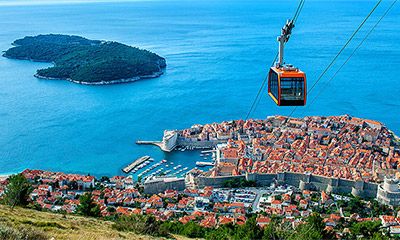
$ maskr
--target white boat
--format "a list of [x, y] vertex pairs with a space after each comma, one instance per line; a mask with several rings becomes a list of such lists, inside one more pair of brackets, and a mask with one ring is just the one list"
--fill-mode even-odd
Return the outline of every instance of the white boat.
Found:
[[205, 162], [197, 161], [196, 164], [196, 166], [202, 167], [207, 166], [214, 166], [214, 163], [212, 162]]

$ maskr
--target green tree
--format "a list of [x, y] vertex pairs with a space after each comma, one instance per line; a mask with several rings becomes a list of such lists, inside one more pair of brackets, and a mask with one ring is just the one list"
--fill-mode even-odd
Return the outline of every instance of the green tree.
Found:
[[77, 210], [78, 213], [85, 216], [96, 217], [100, 216], [100, 210], [99, 205], [98, 205], [93, 201], [92, 197], [92, 193], [85, 193], [79, 197], [80, 204], [78, 205]]
[[250, 240], [255, 239], [262, 239], [263, 236], [263, 232], [260, 227], [256, 224], [256, 216], [253, 216], [248, 219], [244, 225], [237, 226], [236, 228], [232, 239], [242, 240], [246, 239]]
[[[354, 238], [355, 237], [361, 236], [366, 239], [372, 238], [379, 239], [377, 233], [381, 233], [380, 232], [381, 223], [378, 221], [367, 221], [363, 222], [355, 223], [350, 229], [351, 232]], [[375, 237], [374, 235], [375, 233]]]
[[205, 234], [205, 229], [200, 226], [197, 224], [193, 222], [188, 222], [188, 223], [184, 225], [184, 230], [183, 228], [182, 234], [188, 237], [193, 238], [204, 238]]
[[265, 240], [271, 240], [280, 239], [277, 229], [277, 225], [275, 221], [271, 221], [266, 227], [265, 225], [263, 237], [262, 239]]
[[313, 214], [307, 218], [307, 222], [297, 227], [296, 231], [291, 235], [290, 239], [312, 240], [329, 239], [335, 239], [334, 233], [325, 230], [325, 225], [322, 218], [319, 214], [318, 214], [313, 213], [315, 214]]
[[16, 206], [25, 206], [28, 204], [29, 200], [29, 195], [32, 191], [33, 190], [31, 185], [25, 177], [21, 174], [16, 174], [18, 175], [13, 175], [8, 178], [8, 182], [7, 186], [5, 190], [5, 195], [4, 199], [5, 203], [9, 205], [12, 209]]
[[235, 227], [233, 224], [229, 223], [230, 224], [225, 224], [215, 229], [209, 230], [205, 235], [205, 239], [210, 240], [228, 240], [232, 239], [231, 235], [232, 236], [235, 229]]

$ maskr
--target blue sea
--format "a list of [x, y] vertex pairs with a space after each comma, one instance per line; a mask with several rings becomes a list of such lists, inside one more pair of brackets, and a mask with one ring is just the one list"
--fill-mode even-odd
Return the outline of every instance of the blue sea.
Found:
[[[173, 1], [146, 1], [29, 5], [7, 6], [0, 4], [0, 51], [8, 50], [14, 40], [29, 35], [55, 33], [79, 35], [92, 39], [112, 40], [150, 50], [166, 58], [168, 66], [163, 76], [131, 83], [107, 86], [84, 86], [65, 81], [36, 79], [33, 75], [37, 69], [50, 66], [50, 64], [0, 58], [0, 173], [13, 173], [30, 168], [109, 176], [123, 173], [120, 169], [141, 155], [150, 155], [158, 161], [162, 159], [189, 167], [194, 167], [196, 161], [202, 160], [198, 152], [180, 152], [164, 153], [154, 146], [135, 146], [135, 140], [160, 140], [165, 129], [183, 129], [197, 123], [209, 123], [244, 118], [265, 76], [277, 50], [276, 38], [287, 18], [293, 17], [298, 1], [196, 1]], [[297, 108], [293, 116], [346, 114], [380, 121], [400, 135], [400, 94], [398, 69], [400, 65], [400, 4], [396, 5], [332, 82], [326, 82], [392, 2], [384, 0], [334, 66], [319, 83], [309, 97], [309, 103], [319, 93], [318, 99], [311, 105]], [[308, 84], [310, 87], [377, 1], [325, 1], [307, 0], [286, 48], [285, 60], [307, 72]], [[252, 117], [261, 118], [272, 115], [289, 115], [294, 108], [288, 107], [277, 107], [264, 90], [259, 104]]]

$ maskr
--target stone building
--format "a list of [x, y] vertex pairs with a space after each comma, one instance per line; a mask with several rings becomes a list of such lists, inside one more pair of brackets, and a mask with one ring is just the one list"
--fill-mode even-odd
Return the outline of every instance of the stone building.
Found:
[[147, 179], [144, 183], [144, 193], [149, 194], [154, 194], [163, 192], [168, 189], [169, 190], [174, 190], [181, 191], [185, 189], [185, 179], [183, 178], [171, 177], [154, 177], [156, 178]]
[[384, 183], [379, 185], [377, 193], [377, 201], [382, 203], [388, 205], [396, 207], [396, 206], [400, 206], [400, 195], [399, 184], [399, 180], [394, 178], [386, 178], [385, 176]]

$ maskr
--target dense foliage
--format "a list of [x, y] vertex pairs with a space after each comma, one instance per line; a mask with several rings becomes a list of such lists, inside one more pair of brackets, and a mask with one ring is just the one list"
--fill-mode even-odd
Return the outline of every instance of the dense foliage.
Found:
[[228, 180], [224, 182], [223, 183], [223, 187], [226, 188], [238, 188], [251, 187], [255, 187], [257, 186], [255, 181], [242, 179], [236, 180], [236, 179], [234, 180]]
[[138, 77], [160, 73], [162, 69], [166, 66], [165, 59], [151, 52], [115, 42], [105, 42], [94, 40], [89, 40], [78, 36], [58, 35], [51, 34], [49, 35], [41, 35], [19, 39], [14, 42], [15, 47], [8, 49], [4, 54], [5, 57], [17, 59], [26, 59], [36, 61], [53, 62], [56, 66], [38, 70], [36, 75], [39, 77], [59, 79], [70, 79], [75, 81], [88, 83], [107, 82]]
[[13, 175], [8, 178], [8, 183], [5, 192], [4, 199], [3, 197], [4, 202], [13, 208], [16, 206], [26, 206], [28, 203], [29, 198], [29, 194], [32, 192], [32, 187], [30, 183], [28, 181], [22, 174], [16, 174], [18, 175]]
[[[335, 232], [325, 230], [325, 224], [319, 214], [313, 214], [306, 219], [305, 223], [301, 224], [294, 229], [290, 224], [282, 224], [280, 217], [272, 216], [271, 222], [265, 228], [260, 228], [256, 223], [256, 217], [252, 216], [242, 225], [225, 224], [215, 228], [204, 228], [194, 222], [188, 222], [186, 225], [176, 221], [169, 221], [161, 222], [155, 221], [154, 216], [138, 215], [126, 216], [118, 217], [115, 221], [113, 228], [120, 231], [131, 231], [140, 234], [146, 234], [156, 236], [162, 236], [167, 237], [171, 234], [182, 235], [191, 238], [202, 238], [212, 240], [257, 240], [261, 239], [265, 240], [269, 239], [280, 240], [305, 240], [336, 239]], [[388, 239], [387, 235], [383, 234], [380, 222], [366, 221], [368, 222], [354, 222], [350, 227], [351, 234], [345, 236], [346, 239], [360, 239]]]
[[376, 200], [370, 200], [368, 204], [359, 197], [351, 197], [349, 201], [338, 200], [338, 207], [342, 208], [345, 214], [345, 215], [350, 216], [351, 213], [356, 213], [361, 217], [365, 218], [366, 217], [374, 216], [387, 215], [391, 215], [392, 212], [390, 208], [386, 205], [379, 204]]
[[98, 205], [93, 201], [91, 193], [85, 193], [79, 197], [79, 200], [80, 202], [77, 208], [77, 212], [80, 214], [85, 216], [96, 217], [100, 216], [100, 210], [99, 205]]

